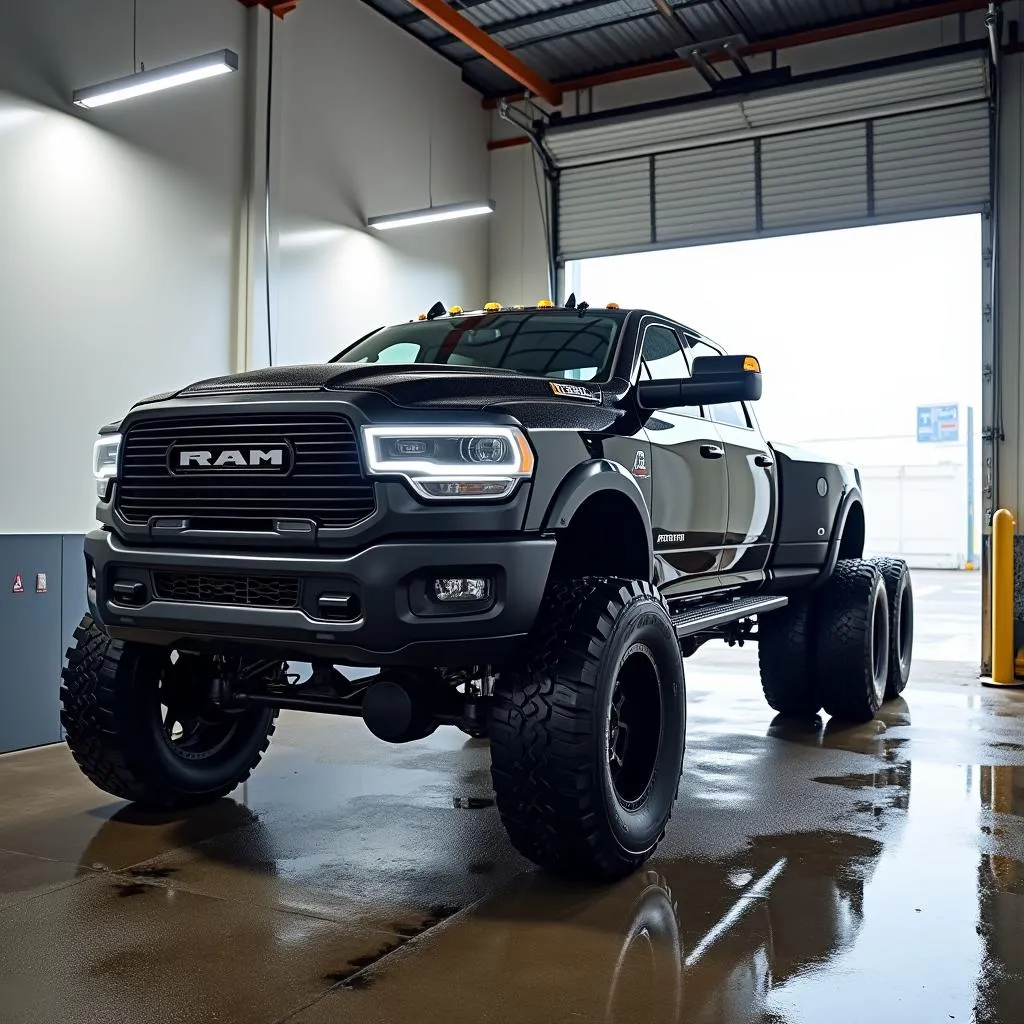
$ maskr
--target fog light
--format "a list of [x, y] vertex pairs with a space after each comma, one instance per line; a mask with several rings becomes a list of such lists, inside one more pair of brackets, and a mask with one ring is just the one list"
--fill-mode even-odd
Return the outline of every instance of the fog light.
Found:
[[503, 498], [510, 494], [515, 485], [515, 479], [443, 481], [416, 479], [415, 486], [428, 497], [447, 498], [470, 497], [477, 498]]
[[489, 599], [492, 591], [492, 582], [490, 578], [437, 578], [434, 582], [434, 595], [439, 602], [477, 602]]

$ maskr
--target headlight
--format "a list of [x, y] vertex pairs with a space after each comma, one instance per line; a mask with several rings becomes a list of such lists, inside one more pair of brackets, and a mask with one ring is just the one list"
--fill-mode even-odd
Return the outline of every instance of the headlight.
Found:
[[110, 482], [116, 478], [119, 449], [122, 437], [120, 434], [103, 435], [95, 442], [93, 459], [94, 475], [96, 480], [97, 496], [102, 500], [107, 500], [110, 488]]
[[433, 427], [388, 427], [372, 426], [363, 428], [363, 439], [368, 469], [372, 475], [403, 477], [422, 496], [433, 499], [482, 498], [504, 498], [511, 494], [519, 480], [531, 476], [534, 468], [534, 455], [524, 435], [517, 428], [501, 426]]

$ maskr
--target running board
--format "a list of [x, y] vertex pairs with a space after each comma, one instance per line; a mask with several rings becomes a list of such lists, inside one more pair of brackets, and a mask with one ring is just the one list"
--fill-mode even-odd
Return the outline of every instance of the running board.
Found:
[[778, 609], [786, 605], [788, 601], [787, 596], [777, 595], [775, 596], [745, 597], [726, 602], [700, 605], [672, 615], [671, 619], [678, 638], [695, 634], [745, 618]]

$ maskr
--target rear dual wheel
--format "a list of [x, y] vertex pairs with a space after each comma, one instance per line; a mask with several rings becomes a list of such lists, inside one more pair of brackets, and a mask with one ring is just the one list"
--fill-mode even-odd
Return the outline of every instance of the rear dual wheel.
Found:
[[817, 620], [815, 651], [815, 674], [821, 688], [822, 707], [833, 717], [854, 722], [870, 721], [885, 699], [889, 665], [889, 610], [885, 583], [877, 567], [870, 562], [858, 559], [838, 561], [828, 584], [823, 588]]
[[913, 591], [909, 569], [905, 561], [893, 558], [879, 557], [871, 560], [881, 574], [887, 594], [889, 609], [889, 652], [887, 685], [885, 699], [890, 700], [900, 695], [906, 687], [909, 680], [912, 657], [914, 625], [914, 610]]
[[901, 559], [840, 559], [826, 585], [812, 599], [798, 598], [783, 610], [764, 616], [759, 623], [759, 662], [762, 684], [769, 706], [789, 717], [812, 717], [822, 709], [838, 719], [857, 722], [870, 720], [884, 701], [898, 696], [907, 685], [911, 666], [913, 635], [913, 599], [909, 568]]

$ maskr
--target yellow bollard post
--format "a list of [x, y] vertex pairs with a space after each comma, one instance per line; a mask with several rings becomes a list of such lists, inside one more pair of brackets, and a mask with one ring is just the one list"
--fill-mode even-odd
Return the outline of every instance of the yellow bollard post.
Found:
[[992, 527], [991, 588], [992, 674], [990, 680], [985, 680], [985, 685], [1002, 686], [1022, 685], [1015, 678], [1014, 609], [1014, 517], [1008, 509], [999, 509], [994, 513]]

